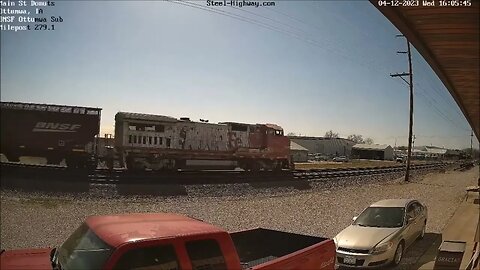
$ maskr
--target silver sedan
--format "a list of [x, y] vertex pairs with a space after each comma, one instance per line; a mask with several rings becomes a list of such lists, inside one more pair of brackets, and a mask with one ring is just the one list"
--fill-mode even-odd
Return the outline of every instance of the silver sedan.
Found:
[[423, 204], [416, 200], [394, 199], [378, 201], [365, 209], [358, 217], [354, 217], [354, 222], [338, 234], [334, 239], [337, 250], [337, 264], [341, 266], [354, 267], [381, 267], [391, 264], [395, 265], [399, 264], [405, 251], [416, 239], [424, 237], [427, 218], [427, 207]]

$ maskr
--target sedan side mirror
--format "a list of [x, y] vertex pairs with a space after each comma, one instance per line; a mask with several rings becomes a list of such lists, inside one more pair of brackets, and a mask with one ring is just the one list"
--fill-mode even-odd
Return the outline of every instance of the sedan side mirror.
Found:
[[353, 222], [355, 222], [358, 217], [359, 216], [354, 216], [352, 219]]

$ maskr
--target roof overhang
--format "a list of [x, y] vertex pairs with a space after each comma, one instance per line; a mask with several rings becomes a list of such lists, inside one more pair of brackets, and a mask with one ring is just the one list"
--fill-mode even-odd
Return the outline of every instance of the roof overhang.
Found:
[[377, 0], [369, 1], [404, 34], [432, 68], [448, 90], [456, 102], [474, 131], [478, 139], [480, 139], [480, 121], [479, 50], [479, 22], [479, 15], [480, 1], [471, 1], [471, 7], [425, 7], [421, 6], [415, 7], [403, 7], [379, 6]]

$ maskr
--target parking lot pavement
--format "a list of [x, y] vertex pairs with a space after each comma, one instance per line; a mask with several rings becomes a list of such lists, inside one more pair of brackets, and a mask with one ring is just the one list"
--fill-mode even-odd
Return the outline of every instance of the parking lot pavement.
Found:
[[[475, 242], [479, 242], [479, 218], [480, 214], [479, 201], [479, 193], [472, 192], [468, 192], [465, 197], [465, 201], [462, 202], [453, 216], [442, 232], [440, 239], [444, 241], [461, 241], [466, 243], [465, 250], [460, 267], [460, 269], [466, 269], [467, 266], [473, 255]], [[435, 260], [438, 250], [438, 246], [434, 245], [419, 259], [417, 264], [411, 269], [422, 270], [429, 270], [434, 268]]]

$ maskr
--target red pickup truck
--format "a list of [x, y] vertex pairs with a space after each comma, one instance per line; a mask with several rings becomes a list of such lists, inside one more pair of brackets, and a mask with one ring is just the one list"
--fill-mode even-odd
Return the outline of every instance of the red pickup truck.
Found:
[[335, 246], [333, 241], [325, 238], [289, 233], [261, 228], [231, 233], [225, 231], [217, 227], [195, 219], [175, 214], [131, 214], [108, 216], [90, 216], [59, 248], [53, 248], [1, 251], [0, 260], [0, 270], [17, 269], [28, 270], [26, 269], [91, 270], [100, 269], [173, 270], [178, 269], [191, 270], [232, 270], [253, 269], [257, 270], [284, 269], [334, 269], [335, 257]]

